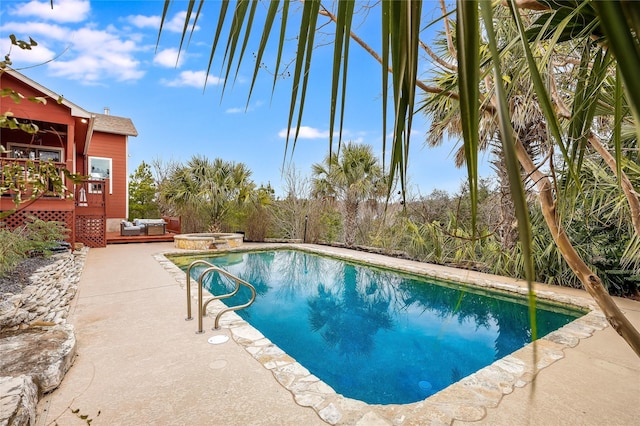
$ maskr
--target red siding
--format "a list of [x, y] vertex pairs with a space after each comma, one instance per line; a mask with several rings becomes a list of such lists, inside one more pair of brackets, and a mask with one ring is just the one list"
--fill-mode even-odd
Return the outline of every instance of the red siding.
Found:
[[[9, 111], [13, 112], [15, 117], [65, 124], [69, 126], [74, 126], [75, 122], [68, 107], [58, 103], [56, 99], [47, 99], [46, 105], [33, 102], [23, 98], [20, 103], [16, 103], [9, 97], [0, 97], [0, 110], [4, 112]], [[0, 76], [2, 80], [1, 87], [9, 87], [27, 98], [43, 96], [43, 94], [8, 75], [5, 73]]]
[[89, 157], [112, 158], [112, 193], [107, 195], [107, 201], [106, 216], [108, 219], [117, 218], [127, 218], [127, 213], [126, 209], [127, 189], [126, 150], [127, 137], [123, 135], [118, 135], [99, 132], [94, 132], [92, 140], [89, 149]]

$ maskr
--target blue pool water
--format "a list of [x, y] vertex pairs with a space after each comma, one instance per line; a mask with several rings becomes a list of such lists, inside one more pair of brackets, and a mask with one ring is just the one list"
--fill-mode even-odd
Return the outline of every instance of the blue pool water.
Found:
[[[237, 253], [204, 259], [255, 285], [258, 295], [252, 307], [236, 312], [279, 347], [340, 394], [369, 403], [388, 404], [401, 404], [419, 401], [526, 345], [531, 341], [527, 301], [503, 294], [482, 292], [464, 286], [436, 281], [426, 281], [406, 275], [297, 251], [277, 250], [273, 251]], [[542, 337], [582, 315], [579, 311], [547, 305], [537, 311], [538, 336]], [[234, 285], [217, 274], [208, 274], [204, 286], [213, 294], [228, 293]], [[250, 293], [242, 291], [233, 299], [227, 299], [227, 305], [245, 303]], [[191, 275], [196, 279], [202, 269], [194, 268]]]

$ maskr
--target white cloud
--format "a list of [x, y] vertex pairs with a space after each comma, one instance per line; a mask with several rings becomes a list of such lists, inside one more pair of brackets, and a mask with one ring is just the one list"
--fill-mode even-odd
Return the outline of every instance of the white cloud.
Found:
[[29, 22], [9, 22], [0, 26], [0, 30], [4, 33], [11, 33], [15, 34], [17, 38], [27, 41], [30, 37], [38, 43], [42, 40], [49, 40], [64, 41], [69, 39], [71, 31], [69, 29], [59, 25], [40, 22], [27, 21]]
[[218, 85], [223, 83], [225, 80], [211, 75], [207, 76], [205, 71], [183, 71], [175, 80], [161, 80], [161, 84], [171, 87], [182, 87], [189, 86], [187, 87], [205, 88], [205, 79], [208, 85]]
[[18, 69], [25, 65], [40, 64], [47, 62], [56, 56], [56, 53], [43, 44], [39, 44], [29, 50], [24, 50], [11, 45], [9, 40], [0, 39], [0, 52], [2, 52], [2, 57], [10, 52], [10, 58], [14, 68]]
[[126, 20], [136, 27], [141, 28], [153, 28], [158, 29], [161, 21], [160, 16], [131, 15], [126, 18]]
[[[103, 79], [130, 81], [142, 78], [145, 74], [144, 67], [152, 63], [157, 66], [172, 67], [181, 66], [187, 57], [183, 51], [179, 56], [176, 48], [164, 49], [153, 56], [153, 45], [145, 44], [146, 28], [158, 29], [160, 16], [131, 15], [122, 20], [104, 25], [93, 22], [77, 25], [81, 20], [86, 20], [91, 11], [89, 0], [55, 0], [52, 12], [49, 0], [28, 0], [6, 8], [2, 12], [1, 34], [11, 33], [22, 39], [33, 38], [39, 45], [31, 51], [23, 51], [14, 46], [11, 51], [11, 57], [16, 67], [46, 62], [54, 58], [47, 66], [53, 75], [69, 78], [85, 84], [100, 84]], [[211, 76], [207, 77], [205, 72], [185, 72], [174, 80], [164, 82], [171, 86], [190, 86], [202, 88], [206, 80], [208, 85], [218, 85], [222, 80]], [[187, 12], [178, 12], [163, 25], [168, 32], [181, 31]], [[0, 40], [0, 55], [8, 54], [10, 46], [8, 41]], [[128, 28], [119, 28], [117, 22], [124, 22]], [[144, 33], [134, 28], [145, 28]], [[155, 43], [155, 30], [152, 36]], [[25, 18], [27, 22], [18, 22]]]
[[[322, 130], [307, 126], [301, 126], [299, 130], [298, 139], [323, 139], [328, 140], [330, 134], [329, 130]], [[342, 136], [342, 141], [345, 142], [364, 143], [365, 141], [364, 132], [360, 132], [357, 136], [347, 129], [343, 129]], [[277, 135], [282, 138], [287, 138], [287, 129], [282, 129]], [[291, 127], [289, 137], [291, 138], [295, 137], [296, 129]], [[338, 130], [333, 132], [334, 141], [337, 141], [340, 135]]]
[[89, 54], [95, 56], [99, 56], [106, 55], [113, 52], [121, 54], [129, 54], [137, 49], [136, 45], [132, 41], [127, 40], [116, 34], [101, 30], [96, 30], [86, 27], [72, 33], [72, 41], [74, 48], [85, 54]]
[[69, 23], [75, 23], [84, 21], [90, 13], [90, 4], [88, 0], [55, 0], [52, 9], [50, 0], [42, 1], [33, 1], [17, 6], [11, 13], [15, 15], [25, 17], [35, 17], [56, 22]]
[[100, 81], [106, 77], [112, 77], [119, 81], [136, 80], [144, 77], [144, 71], [137, 69], [135, 61], [125, 58], [101, 57], [85, 55], [69, 61], [54, 61], [49, 66], [53, 75], [66, 77], [87, 84], [100, 84]]
[[170, 48], [160, 51], [154, 56], [153, 63], [165, 67], [169, 67], [173, 68], [176, 67], [180, 67], [184, 61], [185, 52], [181, 52], [180, 56], [178, 50], [174, 48]]
[[[11, 58], [17, 68], [26, 63], [42, 63], [56, 58], [47, 65], [52, 74], [77, 80], [81, 83], [97, 84], [103, 78], [111, 78], [121, 81], [135, 80], [144, 77], [144, 72], [141, 68], [141, 63], [135, 56], [146, 48], [139, 43], [139, 34], [126, 34], [113, 25], [108, 25], [105, 29], [101, 29], [92, 24], [74, 30], [68, 23], [56, 24], [34, 21], [27, 22], [8, 22], [0, 27], [1, 32], [14, 33], [19, 38], [27, 39], [31, 37], [39, 44], [30, 51], [25, 51], [13, 46], [11, 52]], [[0, 39], [0, 53], [4, 54], [8, 53], [9, 44]], [[60, 2], [64, 8], [70, 2]], [[60, 4], [56, 1], [54, 5], [54, 9]]]
[[[300, 126], [298, 138], [301, 139], [329, 139], [329, 131], [322, 131], [318, 129], [306, 126]], [[282, 129], [277, 135], [282, 138], [286, 138], [287, 134], [287, 129]], [[295, 127], [290, 129], [290, 136], [294, 136], [296, 131]]]
[[[163, 30], [165, 29], [174, 32], [182, 33], [184, 28], [184, 24], [186, 17], [186, 11], [179, 12], [170, 20], [164, 22]], [[193, 13], [189, 23], [188, 29], [187, 27], [188, 32], [192, 30], [193, 21], [195, 17], [194, 17]], [[201, 28], [197, 25], [193, 31], [197, 31]], [[199, 18], [200, 19], [204, 18], [203, 17], [202, 13]]]
[[[127, 17], [127, 21], [139, 28], [152, 28], [157, 30], [159, 28], [161, 20], [161, 16], [155, 15], [150, 16], [138, 15], [132, 15]], [[167, 30], [168, 31], [182, 33], [184, 29], [184, 22], [186, 18], [186, 11], [176, 13], [171, 19], [165, 19], [163, 26], [163, 31]], [[194, 17], [192, 14], [188, 28], [187, 27], [188, 32], [192, 30], [192, 26]], [[194, 31], [197, 31], [201, 28], [197, 25]], [[199, 19], [203, 18], [201, 14]]]
[[226, 113], [233, 114], [251, 112], [261, 107], [264, 103], [263, 101], [255, 101], [254, 104], [247, 107], [232, 107], [225, 110]]
[[120, 35], [101, 30], [97, 30], [85, 27], [71, 33], [70, 42], [72, 46], [70, 50], [71, 59], [66, 59], [69, 55], [65, 55], [48, 65], [55, 75], [79, 80], [81, 82], [95, 84], [105, 77], [112, 77], [119, 81], [137, 80], [144, 75], [144, 71], [140, 70], [140, 62], [133, 56], [139, 49], [136, 43], [130, 40], [124, 39]]

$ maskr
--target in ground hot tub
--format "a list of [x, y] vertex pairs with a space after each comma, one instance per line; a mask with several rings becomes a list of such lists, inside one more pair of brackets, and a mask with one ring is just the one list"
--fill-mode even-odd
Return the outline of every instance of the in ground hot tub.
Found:
[[179, 234], [174, 236], [174, 247], [182, 249], [195, 250], [211, 250], [233, 248], [242, 245], [244, 236], [238, 233], [192, 233], [190, 234]]

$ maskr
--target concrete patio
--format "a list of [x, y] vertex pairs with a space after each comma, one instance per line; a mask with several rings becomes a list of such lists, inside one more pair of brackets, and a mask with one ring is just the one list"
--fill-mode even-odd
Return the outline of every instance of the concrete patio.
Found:
[[[206, 340], [212, 335], [211, 320], [205, 322], [206, 334], [196, 335], [196, 321], [186, 321], [185, 293], [174, 275], [157, 260], [157, 254], [176, 251], [170, 242], [115, 245], [90, 250], [68, 320], [75, 326], [78, 343], [78, 357], [58, 389], [42, 398], [38, 406], [38, 425], [86, 425], [89, 418], [92, 425], [317, 425], [326, 424], [313, 408], [298, 405], [293, 395], [241, 345], [232, 340], [221, 345], [211, 345]], [[576, 347], [564, 349], [564, 357], [541, 370], [534, 383], [518, 387], [484, 410], [483, 417], [478, 423], [497, 425], [527, 424], [532, 425], [633, 425], [640, 419], [640, 360], [610, 326], [581, 341]], [[388, 422], [377, 416], [363, 416], [352, 420], [342, 419], [341, 424], [426, 424], [403, 420], [401, 414]], [[640, 327], [640, 303], [628, 300], [616, 300], [636, 327]], [[588, 297], [584, 291], [552, 288], [571, 297]], [[405, 261], [366, 254], [367, 258], [378, 258], [391, 266]], [[364, 253], [335, 249], [356, 258]], [[471, 273], [459, 270], [460, 279], [468, 278]], [[549, 287], [540, 285], [540, 290], [549, 291]], [[523, 285], [514, 280], [508, 280], [513, 285]], [[402, 405], [392, 409], [400, 412]], [[446, 267], [447, 273], [457, 273]]]

